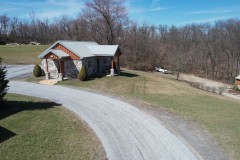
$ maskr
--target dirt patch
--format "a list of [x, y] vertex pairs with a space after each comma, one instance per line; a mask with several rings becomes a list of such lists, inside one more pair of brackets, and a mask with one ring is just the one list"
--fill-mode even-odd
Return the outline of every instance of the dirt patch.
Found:
[[[238, 100], [240, 100], [240, 94], [237, 93], [231, 89], [232, 87], [231, 85], [215, 81], [203, 78], [198, 77], [193, 75], [181, 74], [180, 79], [181, 80], [189, 82], [197, 82], [201, 83], [206, 87], [211, 87], [216, 89], [216, 93], [218, 93], [220, 88], [220, 87], [224, 87], [225, 88], [222, 92], [222, 95]], [[210, 89], [204, 89], [208, 91]]]
[[58, 80], [52, 79], [48, 79], [50, 80], [43, 80], [37, 83], [40, 83], [38, 84], [50, 85], [54, 85], [58, 83]]
[[206, 86], [214, 87], [218, 88], [219, 87], [224, 87], [228, 88], [232, 86], [231, 85], [215, 81], [203, 78], [198, 77], [194, 75], [181, 74], [180, 76], [180, 80], [182, 80], [192, 82], [197, 82], [202, 83]]

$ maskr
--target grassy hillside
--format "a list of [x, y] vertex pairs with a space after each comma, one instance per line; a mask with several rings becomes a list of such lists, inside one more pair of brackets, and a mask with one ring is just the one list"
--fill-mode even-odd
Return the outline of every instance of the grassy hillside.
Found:
[[3, 105], [0, 106], [0, 156], [2, 160], [12, 160], [16, 159], [20, 160], [37, 159], [80, 159], [84, 160], [89, 159], [104, 159], [100, 147], [102, 146], [88, 126], [72, 113], [54, 103], [48, 102], [41, 99], [12, 94], [8, 94], [7, 97], [8, 101]]
[[122, 76], [97, 78], [93, 80], [81, 82], [78, 80], [70, 80], [61, 82], [60, 84], [65, 85], [76, 86], [94, 89], [117, 95], [142, 101], [148, 104], [167, 109], [168, 111], [173, 112], [186, 118], [197, 122], [205, 126], [216, 139], [221, 147], [222, 147], [231, 155], [237, 159], [240, 159], [240, 123], [240, 102], [232, 99], [190, 87], [187, 83], [181, 82], [169, 77], [164, 77], [157, 73], [149, 73], [137, 71], [126, 71], [121, 73]]
[[8, 64], [35, 64], [40, 63], [40, 59], [38, 57], [39, 54], [49, 47], [48, 45], [0, 45], [0, 56], [3, 60], [3, 63]]
[[[221, 146], [237, 159], [240, 159], [240, 123], [240, 102], [221, 96], [196, 89], [191, 87], [185, 83], [181, 82], [171, 78], [161, 76], [156, 73], [150, 73], [134, 71], [126, 71], [117, 77], [109, 77], [97, 78], [93, 80], [81, 82], [78, 80], [70, 80], [61, 82], [60, 84], [90, 88], [117, 95], [142, 101], [148, 104], [167, 109], [168, 111], [173, 112], [187, 118], [195, 121], [205, 126], [217, 140]], [[41, 61], [36, 57], [49, 46], [0, 46], [0, 57], [2, 57], [4, 62], [8, 64], [31, 64], [38, 63]], [[32, 81], [37, 79], [31, 78]]]

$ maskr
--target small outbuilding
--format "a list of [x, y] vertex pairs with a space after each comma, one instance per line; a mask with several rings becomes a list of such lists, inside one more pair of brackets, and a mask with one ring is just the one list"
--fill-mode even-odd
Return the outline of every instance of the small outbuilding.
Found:
[[235, 77], [235, 84], [240, 86], [240, 74], [239, 76]]
[[48, 78], [52, 78], [67, 77], [76, 78], [82, 66], [85, 66], [86, 70], [88, 76], [104, 75], [109, 74], [113, 76], [116, 73], [120, 72], [119, 58], [122, 53], [120, 50], [118, 45], [100, 45], [95, 42], [71, 41], [59, 40], [52, 45], [38, 56], [42, 59], [43, 69]]

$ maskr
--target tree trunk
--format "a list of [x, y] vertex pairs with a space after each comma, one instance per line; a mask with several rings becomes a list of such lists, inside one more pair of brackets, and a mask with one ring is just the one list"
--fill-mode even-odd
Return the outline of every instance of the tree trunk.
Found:
[[237, 59], [236, 68], [236, 78], [239, 74], [239, 59]]

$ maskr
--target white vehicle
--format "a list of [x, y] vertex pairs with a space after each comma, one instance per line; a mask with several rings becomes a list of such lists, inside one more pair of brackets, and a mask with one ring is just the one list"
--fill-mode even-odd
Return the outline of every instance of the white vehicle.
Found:
[[169, 72], [167, 70], [161, 67], [155, 67], [155, 70], [161, 72], [159, 73], [167, 74]]

